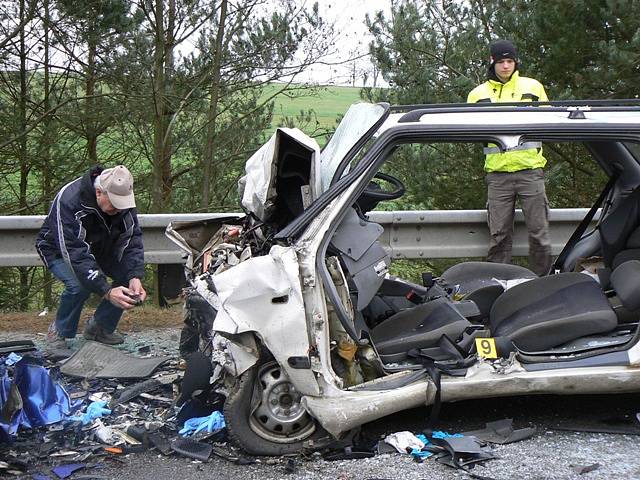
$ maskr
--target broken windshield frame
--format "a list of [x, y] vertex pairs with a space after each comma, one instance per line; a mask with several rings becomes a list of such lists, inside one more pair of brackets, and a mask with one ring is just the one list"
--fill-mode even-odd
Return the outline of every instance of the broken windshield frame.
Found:
[[[389, 110], [389, 104], [358, 103], [351, 106], [346, 113], [328, 143], [322, 151], [320, 156], [321, 174], [321, 187], [322, 193], [328, 189], [336, 172], [345, 159], [349, 158], [359, 150], [361, 144], [369, 138], [382, 119], [387, 117]], [[342, 175], [348, 172], [346, 168]]]

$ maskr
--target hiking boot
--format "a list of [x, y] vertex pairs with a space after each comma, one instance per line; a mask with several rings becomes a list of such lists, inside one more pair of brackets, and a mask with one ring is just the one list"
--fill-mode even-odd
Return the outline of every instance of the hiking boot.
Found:
[[83, 333], [85, 339], [90, 340], [109, 345], [115, 345], [124, 343], [124, 336], [116, 332], [108, 332], [96, 322], [92, 316], [85, 324], [84, 335]]
[[59, 350], [68, 348], [65, 337], [64, 337], [58, 333], [56, 326], [54, 321], [49, 327], [45, 339], [45, 350]]

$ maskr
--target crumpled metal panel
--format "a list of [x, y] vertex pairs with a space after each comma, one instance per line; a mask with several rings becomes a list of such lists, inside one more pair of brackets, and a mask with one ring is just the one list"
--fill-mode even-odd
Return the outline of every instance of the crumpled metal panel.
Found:
[[[441, 382], [441, 397], [443, 402], [520, 395], [547, 394], [592, 394], [637, 392], [640, 387], [640, 369], [626, 366], [608, 367], [573, 368], [532, 372], [524, 371], [517, 361], [502, 373], [496, 371], [489, 362], [483, 362], [470, 367], [465, 377], [442, 377]], [[330, 384], [326, 386], [324, 395], [320, 397], [304, 396], [303, 404], [328, 432], [336, 436], [357, 426], [409, 408], [432, 404], [435, 396], [435, 387], [430, 379], [425, 379], [400, 388], [376, 391], [348, 391], [340, 390]]]
[[246, 333], [234, 337], [234, 340], [219, 334], [214, 335], [212, 342], [213, 348], [212, 360], [220, 365], [233, 376], [238, 376], [245, 372], [252, 366], [256, 364], [259, 358], [259, 352], [252, 334]]
[[298, 129], [284, 128], [278, 128], [269, 140], [246, 162], [245, 169], [246, 174], [239, 180], [239, 190], [243, 207], [254, 214], [262, 221], [267, 221], [275, 202], [279, 147], [283, 135], [288, 136], [309, 150], [312, 157], [312, 194], [314, 198], [319, 194], [319, 163], [317, 159], [321, 153], [317, 142], [306, 135]]
[[285, 369], [298, 389], [309, 393], [318, 392], [318, 385], [311, 370], [292, 369], [288, 364], [288, 357], [307, 357], [310, 349], [296, 253], [292, 247], [274, 246], [268, 255], [251, 258], [219, 274], [211, 276], [217, 293], [211, 292], [206, 286], [206, 281], [202, 279], [197, 282], [197, 291], [219, 311], [213, 325], [213, 330], [233, 334], [248, 332], [255, 332], [275, 358]]

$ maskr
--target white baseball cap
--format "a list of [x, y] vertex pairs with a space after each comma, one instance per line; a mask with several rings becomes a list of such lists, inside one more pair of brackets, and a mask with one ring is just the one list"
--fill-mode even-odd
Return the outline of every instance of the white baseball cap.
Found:
[[133, 190], [133, 177], [129, 170], [124, 165], [119, 165], [115, 167], [103, 170], [99, 177], [99, 185], [102, 190], [106, 192], [111, 203], [117, 210], [123, 210], [136, 207]]

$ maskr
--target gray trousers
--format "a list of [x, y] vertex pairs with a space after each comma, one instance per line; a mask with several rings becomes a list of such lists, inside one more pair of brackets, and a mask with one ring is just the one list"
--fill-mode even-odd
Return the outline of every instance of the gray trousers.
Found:
[[549, 236], [549, 223], [548, 219], [549, 211], [548, 202], [545, 191], [544, 172], [542, 168], [511, 172], [495, 172], [487, 173], [486, 178], [488, 189], [488, 223], [491, 237], [487, 257], [487, 261], [499, 263], [511, 263], [512, 253], [514, 214], [516, 199], [519, 199], [520, 205], [523, 211], [528, 232], [529, 246], [529, 265], [531, 270], [538, 275], [547, 274], [551, 266], [551, 248]]

